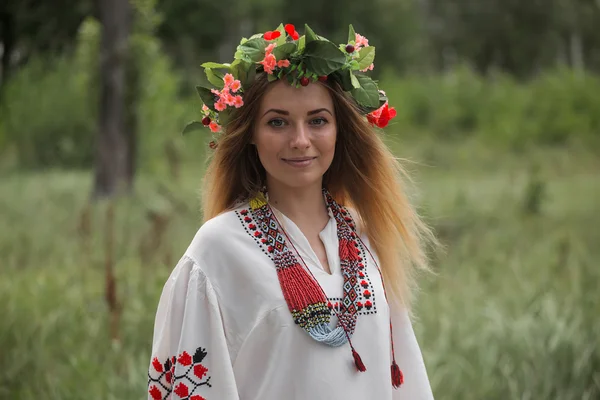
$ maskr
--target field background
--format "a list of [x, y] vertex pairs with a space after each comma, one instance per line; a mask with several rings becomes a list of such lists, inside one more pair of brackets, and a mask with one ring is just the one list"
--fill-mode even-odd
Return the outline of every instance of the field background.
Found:
[[[447, 38], [434, 37], [411, 24], [412, 0], [388, 11], [407, 23], [398, 25], [392, 19], [379, 28], [376, 17], [357, 22], [361, 32], [388, 49], [375, 70], [399, 115], [381, 135], [415, 178], [410, 195], [445, 247], [433, 256], [433, 274], [422, 276], [414, 323], [436, 399], [477, 400], [593, 400], [600, 398], [600, 87], [598, 44], [588, 19], [571, 21], [569, 26], [581, 27], [582, 54], [567, 51], [563, 58], [550, 57], [556, 43], [532, 33], [499, 28], [521, 52], [507, 64], [497, 63], [483, 68], [473, 49], [484, 27], [501, 20], [498, 8], [487, 22], [459, 23], [445, 15]], [[128, 105], [139, 120], [138, 170], [132, 195], [89, 203], [93, 189], [94, 143], [98, 119], [97, 52], [101, 27], [91, 12], [80, 19], [66, 49], [35, 50], [47, 34], [19, 42], [20, 51], [29, 52], [27, 61], [16, 58], [14, 71], [1, 84], [0, 101], [0, 400], [144, 399], [154, 316], [163, 284], [201, 223], [199, 196], [210, 136], [200, 133], [184, 138], [179, 133], [186, 122], [197, 117], [201, 103], [191, 94], [198, 60], [218, 59], [218, 46], [197, 51], [180, 30], [196, 28], [205, 16], [192, 13], [187, 0], [167, 1], [132, 1], [138, 12], [135, 41], [140, 70], [136, 101]], [[113, 326], [105, 295], [106, 246], [111, 244], [117, 294], [121, 310], [120, 324]], [[265, 6], [253, 14], [255, 31], [271, 29], [280, 22], [267, 20], [265, 8], [285, 6], [285, 1], [252, 0], [242, 4]], [[442, 39], [454, 40], [452, 61], [434, 61]], [[373, 12], [347, 8], [332, 34], [345, 30], [347, 21]], [[582, 0], [576, 14], [600, 22], [600, 8]], [[201, 38], [215, 38], [227, 25], [209, 25]], [[17, 2], [9, 2], [15, 15], [33, 16]], [[477, 6], [466, 2], [447, 1], [462, 10]], [[404, 47], [394, 53], [394, 37], [385, 36], [392, 31]], [[319, 32], [329, 25], [315, 17], [315, 29]], [[535, 19], [525, 19], [515, 26], [534, 27]], [[372, 7], [389, 7], [387, 0], [373, 0]], [[114, 228], [107, 231], [110, 209], [114, 212]], [[61, 11], [64, 17], [86, 7]], [[517, 7], [511, 15], [530, 15]], [[176, 19], [187, 12], [189, 19]], [[562, 9], [552, 11], [557, 19]]]

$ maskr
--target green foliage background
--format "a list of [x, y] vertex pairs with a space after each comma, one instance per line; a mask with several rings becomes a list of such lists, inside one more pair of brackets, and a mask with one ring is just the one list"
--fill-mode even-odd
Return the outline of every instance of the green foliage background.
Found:
[[[415, 326], [437, 399], [600, 399], [599, 320], [600, 194], [600, 117], [599, 36], [595, 34], [600, 8], [592, 0], [531, 2], [488, 0], [482, 2], [382, 0], [361, 3], [269, 0], [211, 2], [186, 0], [138, 0], [132, 44], [139, 90], [129, 106], [139, 118], [139, 172], [134, 195], [117, 203], [117, 257], [118, 293], [123, 305], [120, 342], [110, 341], [103, 283], [105, 203], [96, 204], [91, 211], [90, 237], [82, 234], [81, 217], [91, 191], [94, 142], [97, 128], [97, 52], [100, 29], [91, 3], [86, 1], [58, 13], [41, 2], [31, 0], [0, 5], [17, 16], [20, 52], [25, 55], [2, 86], [0, 106], [0, 280], [0, 399], [127, 399], [144, 397], [154, 315], [163, 283], [200, 224], [198, 196], [211, 135], [199, 133], [182, 138], [179, 132], [188, 121], [198, 118], [200, 104], [192, 90], [202, 61], [229, 61], [240, 36], [274, 28], [281, 22], [309, 25], [332, 40], [344, 41], [349, 22], [377, 48], [375, 74], [399, 114], [382, 135], [416, 178], [411, 194], [446, 248], [433, 256], [435, 275], [423, 276]], [[142, 249], [153, 239], [159, 240], [151, 257], [141, 257]], [[154, 224], [158, 217], [167, 222], [160, 236]], [[56, 24], [46, 24], [40, 15], [53, 15]]]

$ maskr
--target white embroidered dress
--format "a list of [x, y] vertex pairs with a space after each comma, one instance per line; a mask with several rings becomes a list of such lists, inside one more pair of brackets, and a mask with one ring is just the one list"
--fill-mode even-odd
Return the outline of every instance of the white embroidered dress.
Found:
[[[151, 360], [148, 376], [148, 399], [225, 400], [400, 400], [421, 400], [433, 398], [422, 356], [406, 311], [392, 309], [396, 360], [404, 375], [404, 384], [398, 389], [392, 388], [390, 368], [391, 360], [389, 325], [390, 309], [385, 299], [380, 276], [375, 264], [361, 244], [362, 268], [359, 273], [360, 289], [355, 303], [359, 311], [352, 342], [366, 366], [366, 372], [357, 371], [349, 345], [333, 347], [317, 342], [295, 323], [284, 299], [273, 262], [258, 230], [248, 204], [209, 220], [202, 226], [165, 284], [157, 310]], [[343, 293], [343, 277], [340, 267], [336, 219], [330, 214], [330, 221], [319, 235], [327, 252], [331, 275], [325, 271], [300, 229], [288, 218], [276, 211], [278, 218], [302, 257], [330, 300], [330, 308], [339, 306]], [[368, 247], [367, 237], [360, 237]], [[337, 321], [332, 317], [332, 328]]]

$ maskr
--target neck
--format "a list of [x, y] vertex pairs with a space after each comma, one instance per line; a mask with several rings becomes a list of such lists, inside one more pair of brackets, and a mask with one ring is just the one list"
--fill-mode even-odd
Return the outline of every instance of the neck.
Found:
[[328, 219], [326, 204], [323, 195], [320, 182], [310, 187], [294, 188], [277, 183], [268, 185], [269, 202], [277, 209], [295, 222], [302, 222], [311, 223], [326, 219]]

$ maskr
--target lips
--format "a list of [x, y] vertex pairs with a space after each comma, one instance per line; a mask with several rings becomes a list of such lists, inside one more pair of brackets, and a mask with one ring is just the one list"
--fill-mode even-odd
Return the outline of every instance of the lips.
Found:
[[307, 161], [315, 159], [317, 157], [301, 157], [299, 158], [283, 158], [284, 161], [297, 162]]
[[299, 157], [297, 158], [283, 158], [282, 161], [291, 166], [297, 168], [303, 168], [307, 167], [312, 164], [312, 160], [313, 161], [318, 157]]

